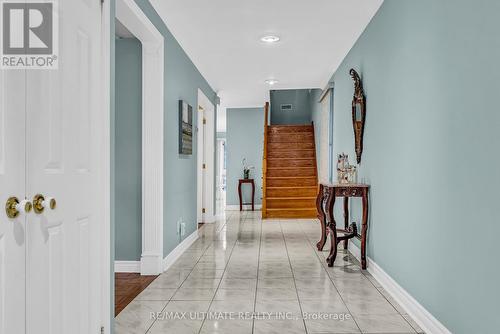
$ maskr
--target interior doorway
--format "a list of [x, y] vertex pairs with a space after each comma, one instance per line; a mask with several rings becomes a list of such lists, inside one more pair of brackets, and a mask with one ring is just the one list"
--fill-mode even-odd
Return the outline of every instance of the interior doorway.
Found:
[[319, 153], [318, 176], [319, 182], [332, 182], [333, 178], [333, 166], [334, 162], [333, 151], [333, 88], [328, 88], [320, 99], [321, 117], [321, 121], [319, 134], [321, 139], [320, 142]]
[[111, 190], [113, 199], [115, 227], [115, 313], [119, 312], [149, 284], [155, 276], [163, 272], [163, 187], [156, 186], [163, 183], [163, 148], [164, 38], [133, 0], [116, 0], [115, 84], [114, 153], [115, 163], [113, 167], [114, 186]]
[[217, 140], [216, 153], [216, 215], [220, 215], [224, 213], [226, 204], [226, 138], [220, 137], [218, 136]]
[[215, 168], [214, 164], [215, 156], [215, 107], [202, 91], [198, 89], [197, 128], [198, 132], [197, 147], [197, 153], [198, 159], [197, 166], [197, 217], [198, 223], [213, 223], [215, 220], [214, 210], [215, 211], [214, 199], [215, 193]]

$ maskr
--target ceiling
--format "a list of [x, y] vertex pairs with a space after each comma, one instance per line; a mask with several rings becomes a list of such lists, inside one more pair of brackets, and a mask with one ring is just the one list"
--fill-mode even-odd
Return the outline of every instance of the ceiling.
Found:
[[[197, 0], [151, 0], [152, 4], [198, 69], [221, 98], [221, 107], [249, 107], [262, 106], [269, 98], [269, 89], [324, 88], [334, 72], [378, 9], [383, 0], [256, 0], [246, 1], [224, 0], [201, 1]], [[277, 35], [282, 39], [277, 43], [269, 45], [259, 39], [266, 35]], [[264, 81], [271, 78], [278, 79], [278, 83], [271, 87]]]

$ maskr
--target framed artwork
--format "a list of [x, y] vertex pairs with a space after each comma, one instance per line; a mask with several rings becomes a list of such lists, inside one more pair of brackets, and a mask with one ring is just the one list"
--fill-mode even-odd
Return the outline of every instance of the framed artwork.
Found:
[[183, 100], [179, 100], [179, 154], [188, 155], [192, 155], [193, 139], [193, 112], [192, 107]]

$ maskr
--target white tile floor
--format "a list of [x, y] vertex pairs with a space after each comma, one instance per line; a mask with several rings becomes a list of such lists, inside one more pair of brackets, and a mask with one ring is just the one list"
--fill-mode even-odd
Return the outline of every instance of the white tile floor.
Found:
[[260, 212], [228, 212], [214, 224], [207, 225], [200, 230], [200, 237], [171, 268], [157, 279], [118, 315], [115, 322], [115, 334], [172, 333], [178, 334], [193, 333], [269, 334], [274, 333], [422, 333], [417, 325], [392, 299], [369, 274], [360, 270], [357, 261], [341, 249], [333, 268], [327, 268], [325, 260], [329, 250], [317, 252], [314, 246], [319, 236], [320, 227], [315, 220], [260, 220]]

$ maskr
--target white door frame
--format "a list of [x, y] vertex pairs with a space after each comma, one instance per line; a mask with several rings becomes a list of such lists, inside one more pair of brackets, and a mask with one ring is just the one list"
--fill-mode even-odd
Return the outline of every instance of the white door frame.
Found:
[[[212, 223], [215, 221], [214, 209], [215, 169], [215, 106], [202, 91], [198, 88], [198, 107], [202, 107], [203, 113], [197, 108], [198, 131], [197, 148], [197, 222]], [[206, 130], [205, 137], [205, 145], [203, 145], [204, 129]], [[203, 125], [203, 118], [207, 119], [204, 127]], [[206, 168], [203, 171], [202, 164], [205, 163]], [[203, 162], [203, 156], [205, 156], [206, 161]], [[203, 175], [205, 175], [205, 182], [203, 182]], [[205, 189], [203, 189], [203, 183], [205, 183]], [[203, 193], [206, 195], [203, 199]], [[205, 207], [205, 213], [202, 212]]]
[[[148, 42], [147, 36], [153, 37], [148, 44], [143, 41], [143, 62], [148, 64], [143, 67], [143, 78], [151, 76], [153, 80], [147, 82], [147, 92], [157, 92], [148, 96], [152, 98], [143, 102], [143, 115], [149, 109], [147, 123], [143, 121], [143, 128], [148, 124], [153, 124], [152, 131], [148, 136], [148, 143], [143, 139], [143, 145], [149, 144], [148, 153], [154, 152], [159, 154], [154, 161], [159, 161], [156, 166], [147, 166], [152, 169], [147, 181], [156, 180], [155, 188], [146, 187], [150, 192], [147, 200], [154, 200], [147, 207], [143, 205], [143, 211], [157, 206], [157, 214], [148, 223], [148, 227], [143, 235], [143, 250], [145, 269], [147, 269], [146, 258], [150, 259], [157, 272], [161, 272], [161, 263], [163, 252], [163, 152], [163, 102], [164, 82], [163, 78], [164, 56], [164, 39], [143, 13], [132, 0], [117, 0], [116, 15], [120, 9], [120, 15], [128, 15], [137, 30], [143, 27], [142, 34], [133, 30], [137, 37], [141, 36]], [[114, 260], [112, 252], [114, 233], [111, 229], [111, 104], [112, 61], [111, 44], [114, 38], [112, 33], [115, 19], [115, 11], [111, 5], [111, 1], [103, 1], [101, 24], [102, 62], [101, 66], [102, 81], [94, 83], [101, 86], [101, 100], [102, 112], [94, 124], [103, 144], [101, 148], [101, 165], [98, 172], [102, 189], [101, 193], [95, 195], [100, 197], [102, 205], [98, 210], [102, 220], [101, 259], [102, 277], [101, 281], [102, 287], [101, 305], [102, 323], [104, 333], [112, 333], [114, 318], [114, 302], [111, 298], [114, 266]], [[144, 239], [151, 247], [145, 248]], [[146, 155], [143, 149], [143, 160]], [[122, 17], [122, 23], [127, 20]], [[143, 195], [143, 202], [147, 199]], [[146, 233], [150, 237], [145, 239]]]
[[116, 17], [142, 44], [142, 249], [140, 269], [141, 275], [156, 275], [162, 273], [163, 247], [163, 193], [164, 185], [163, 181], [164, 123], [164, 39], [162, 35], [133, 0], [116, 0]]
[[112, 29], [112, 10], [110, 1], [104, 1], [102, 5], [101, 20], [101, 66], [102, 80], [94, 84], [99, 84], [101, 89], [101, 104], [102, 110], [98, 114], [100, 118], [96, 120], [95, 131], [100, 137], [102, 144], [100, 152], [100, 164], [97, 172], [101, 187], [101, 193], [95, 195], [100, 197], [99, 203], [103, 203], [98, 211], [102, 227], [100, 251], [102, 255], [101, 260], [101, 322], [104, 333], [111, 333], [113, 327], [114, 315], [114, 302], [111, 297], [112, 289], [112, 282], [114, 282], [114, 259], [112, 256], [112, 237], [114, 241], [114, 229], [112, 232], [111, 217], [111, 105], [111, 43], [114, 38], [111, 33]]

